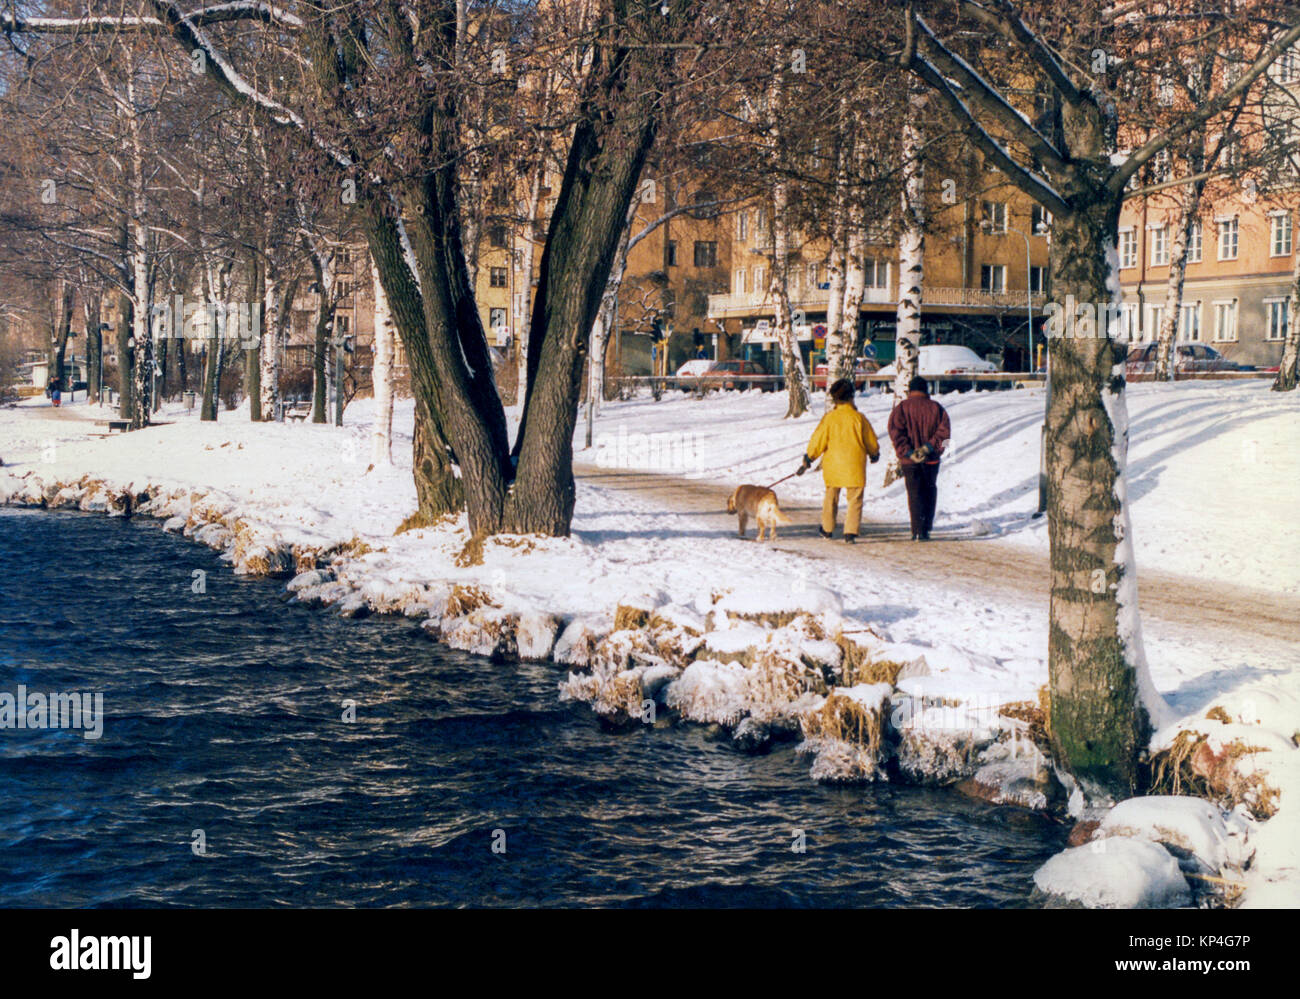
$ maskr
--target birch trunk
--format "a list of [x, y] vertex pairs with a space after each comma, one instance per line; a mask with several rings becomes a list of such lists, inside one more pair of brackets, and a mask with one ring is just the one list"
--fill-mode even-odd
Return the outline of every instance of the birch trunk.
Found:
[[1278, 374], [1272, 386], [1273, 391], [1294, 391], [1300, 379], [1300, 252], [1294, 255], [1293, 277], [1288, 306], [1288, 325]]
[[514, 284], [515, 291], [513, 339], [515, 347], [517, 364], [516, 391], [516, 405], [522, 407], [525, 399], [527, 382], [528, 358], [528, 338], [525, 334], [532, 306], [532, 277], [535, 255], [535, 228], [541, 221], [538, 217], [545, 160], [544, 154], [539, 152], [537, 161], [532, 170], [526, 204], [526, 216], [525, 235], [516, 270]]
[[827, 389], [836, 380], [851, 372], [852, 362], [845, 357], [852, 351], [846, 344], [842, 329], [845, 303], [848, 229], [848, 166], [854, 150], [854, 133], [844, 131], [849, 118], [846, 112], [848, 102], [845, 98], [840, 105], [839, 123], [841, 132], [836, 155], [836, 169], [835, 188], [832, 199], [830, 235], [831, 246], [828, 262], [828, 293], [826, 323], [826, 339]]
[[260, 411], [262, 419], [279, 422], [283, 417], [280, 401], [279, 377], [280, 373], [280, 335], [281, 331], [279, 281], [270, 263], [265, 267], [262, 293], [263, 309], [263, 325], [259, 358], [260, 380]]
[[[1174, 380], [1176, 369], [1173, 359], [1173, 350], [1177, 337], [1191, 229], [1199, 211], [1205, 182], [1196, 182], [1186, 187], [1182, 196], [1178, 226], [1174, 233], [1174, 241], [1170, 250], [1169, 269], [1165, 303], [1165, 311], [1157, 337], [1156, 357], [1154, 377], [1156, 381]], [[1192, 171], [1201, 172], [1195, 164]]]
[[[772, 245], [771, 276], [769, 290], [775, 313], [775, 335], [782, 355], [788, 399], [786, 418], [798, 418], [807, 411], [809, 404], [806, 373], [793, 325], [788, 291], [789, 227], [788, 184], [780, 179], [773, 188], [771, 229]], [[770, 133], [778, 156], [781, 149], [782, 88], [779, 73], [774, 79], [770, 93]]]
[[394, 396], [395, 331], [389, 307], [377, 270], [372, 268], [372, 280], [374, 307], [374, 358], [372, 372], [374, 391], [374, 426], [372, 442], [372, 462], [378, 466], [392, 465], [392, 431]]
[[924, 269], [924, 179], [921, 158], [923, 142], [922, 125], [925, 101], [923, 92], [915, 90], [909, 96], [908, 114], [902, 130], [901, 152], [904, 173], [899, 241], [898, 301], [896, 324], [895, 377], [894, 391], [897, 399], [905, 398], [909, 381], [918, 373]]

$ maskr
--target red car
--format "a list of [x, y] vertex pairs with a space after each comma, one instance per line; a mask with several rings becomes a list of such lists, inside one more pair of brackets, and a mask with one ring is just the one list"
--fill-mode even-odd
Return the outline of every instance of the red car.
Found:
[[767, 377], [768, 373], [762, 364], [754, 361], [736, 360], [727, 360], [716, 363], [699, 378], [704, 389], [739, 390], [743, 391], [753, 388], [775, 390], [778, 380]]
[[[876, 362], [867, 358], [860, 358], [855, 360], [853, 378], [856, 391], [860, 391], [864, 389], [867, 383], [866, 376], [879, 370], [880, 365]], [[822, 363], [815, 366], [811, 378], [813, 390], [826, 390], [828, 364]]]

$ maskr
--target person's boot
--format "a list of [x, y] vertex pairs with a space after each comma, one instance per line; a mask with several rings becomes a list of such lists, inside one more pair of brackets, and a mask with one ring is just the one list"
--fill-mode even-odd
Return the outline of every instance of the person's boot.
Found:
[[832, 532], [829, 532], [824, 529], [819, 527], [818, 531], [820, 536], [825, 539], [831, 539], [833, 536]]
[[844, 541], [849, 544], [854, 544], [856, 540], [857, 535], [853, 534], [846, 534], [842, 537]]

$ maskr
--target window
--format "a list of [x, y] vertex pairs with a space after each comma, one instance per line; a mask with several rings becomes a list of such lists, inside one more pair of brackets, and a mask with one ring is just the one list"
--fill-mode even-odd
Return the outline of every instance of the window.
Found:
[[1005, 292], [1006, 270], [1004, 265], [981, 265], [981, 290], [985, 292], [998, 293]]
[[495, 248], [504, 248], [507, 244], [507, 240], [506, 227], [502, 225], [494, 225], [489, 228], [489, 237], [490, 245]]
[[1004, 234], [1007, 230], [1007, 205], [1003, 202], [983, 201], [982, 206], [982, 219], [987, 225], [987, 231], [994, 234]]
[[336, 314], [335, 319], [335, 330], [338, 335], [344, 335], [348, 334], [350, 327], [350, 317], [345, 314]]
[[743, 268], [739, 268], [734, 271], [733, 288], [733, 294], [742, 295], [747, 292], [747, 270]]
[[761, 266], [755, 266], [753, 271], [754, 285], [754, 291], [757, 293], [765, 292], [767, 288], [766, 273], [765, 267]]
[[1124, 303], [1121, 307], [1119, 318], [1119, 327], [1116, 333], [1118, 338], [1132, 342], [1139, 339], [1139, 307], [1137, 303]]
[[1237, 260], [1238, 252], [1239, 232], [1238, 219], [1234, 218], [1218, 221], [1218, 260]]
[[336, 259], [338, 267], [342, 269], [350, 269], [352, 262], [352, 254], [350, 249], [342, 248], [338, 250]]
[[1292, 220], [1289, 213], [1278, 213], [1271, 216], [1270, 223], [1270, 252], [1272, 256], [1290, 256], [1292, 252], [1293, 237], [1292, 232]]
[[1169, 259], [1168, 227], [1163, 225], [1150, 229], [1151, 245], [1151, 262], [1153, 266], [1168, 266]]
[[1291, 84], [1300, 80], [1300, 51], [1294, 48], [1290, 48], [1281, 54], [1275, 62], [1270, 66], [1269, 75], [1276, 82], [1280, 84]]
[[819, 286], [819, 265], [815, 262], [810, 262], [807, 266], [807, 285], [809, 290], [816, 290]]
[[1168, 181], [1172, 175], [1171, 164], [1171, 157], [1168, 147], [1159, 151], [1152, 160], [1152, 180], [1156, 183], [1162, 183]]
[[713, 241], [695, 241], [693, 261], [695, 267], [717, 267], [717, 243]]
[[1197, 301], [1192, 303], [1185, 303], [1180, 306], [1180, 327], [1178, 333], [1179, 339], [1193, 342], [1201, 340], [1201, 303]]
[[1287, 336], [1289, 321], [1289, 301], [1285, 299], [1264, 300], [1267, 318], [1266, 336], [1267, 340], [1276, 341], [1283, 340]]
[[749, 214], [748, 210], [741, 210], [736, 217], [736, 237], [739, 241], [748, 239], [749, 227]]
[[1233, 299], [1213, 303], [1214, 315], [1214, 340], [1222, 342], [1237, 341], [1237, 301]]
[[1136, 266], [1137, 252], [1137, 245], [1136, 234], [1132, 229], [1120, 230], [1118, 247], [1119, 253], [1119, 267], [1124, 268], [1132, 268]]
[[675, 240], [667, 240], [665, 246], [665, 267], [678, 266], [677, 244]]
[[[500, 331], [507, 326], [507, 311], [503, 306], [489, 309], [489, 328]], [[497, 334], [498, 341], [503, 336], [499, 331]]]
[[889, 285], [890, 267], [889, 261], [872, 258], [865, 258], [864, 265], [865, 288], [888, 289]]
[[1155, 339], [1159, 334], [1164, 322], [1166, 309], [1164, 305], [1149, 305], [1147, 314], [1148, 322], [1146, 333], [1146, 339]]
[[495, 288], [505, 288], [508, 284], [507, 268], [503, 267], [490, 267], [490, 287]]
[[1029, 269], [1029, 289], [1031, 293], [1040, 293], [1045, 291], [1045, 268], [1040, 266], [1031, 266]]
[[696, 207], [690, 212], [695, 219], [707, 219], [714, 218], [719, 214], [716, 204], [717, 198], [711, 191], [701, 190], [694, 193], [693, 203]]
[[1031, 235], [1046, 235], [1050, 230], [1052, 223], [1052, 214], [1041, 205], [1035, 204], [1031, 211]]
[[1200, 220], [1193, 220], [1189, 233], [1187, 251], [1187, 263], [1198, 263], [1202, 261], [1203, 239], [1203, 226]]
[[352, 294], [352, 285], [350, 281], [338, 281], [336, 284], [338, 302], [346, 302], [351, 300]]
[[765, 233], [767, 229], [767, 213], [765, 208], [759, 208], [757, 211], [756, 223], [755, 228], [756, 234], [761, 235]]

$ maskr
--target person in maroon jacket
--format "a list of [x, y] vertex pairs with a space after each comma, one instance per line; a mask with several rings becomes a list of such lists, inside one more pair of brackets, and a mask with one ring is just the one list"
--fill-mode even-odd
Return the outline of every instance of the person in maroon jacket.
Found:
[[912, 541], [928, 541], [933, 524], [937, 499], [937, 478], [941, 454], [950, 438], [950, 421], [945, 409], [929, 397], [927, 383], [923, 377], [915, 377], [909, 382], [907, 397], [894, 407], [888, 420], [888, 429], [906, 486], [911, 524]]

